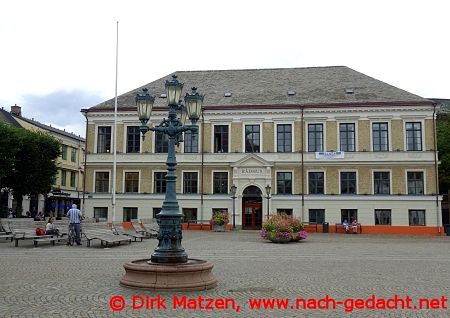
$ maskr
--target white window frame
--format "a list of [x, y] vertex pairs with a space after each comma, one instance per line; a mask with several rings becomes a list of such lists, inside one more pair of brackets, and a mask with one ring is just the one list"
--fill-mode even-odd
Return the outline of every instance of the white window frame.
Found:
[[[123, 153], [126, 154], [135, 154], [133, 153], [128, 153], [127, 150], [128, 139], [127, 138], [127, 131], [128, 127], [133, 127], [140, 126], [139, 124], [127, 123], [128, 124], [124, 124], [124, 136], [123, 141], [124, 139], [123, 146]], [[138, 138], [140, 139], [140, 151], [137, 153], [142, 153], [142, 147], [143, 145], [142, 138]]]
[[[98, 170], [94, 170], [93, 177], [93, 187], [92, 192], [95, 193], [112, 193], [112, 184], [111, 182], [112, 174], [111, 170], [107, 169], [102, 169]], [[109, 173], [108, 184], [108, 192], [96, 192], [96, 173], [99, 172], [107, 172]]]
[[[293, 122], [274, 122], [274, 145], [275, 145], [274, 149], [274, 153], [292, 153], [294, 152], [295, 130], [294, 132], [295, 126]], [[291, 152], [278, 152], [278, 145], [277, 130], [277, 126], [280, 125], [291, 125]]]
[[[392, 185], [393, 187], [392, 180], [392, 169], [383, 169], [380, 168], [376, 169], [372, 169], [371, 172], [371, 181], [372, 190], [371, 194], [379, 196], [380, 195], [391, 195], [393, 194], [393, 190]], [[375, 179], [374, 178], [374, 173], [377, 172], [389, 172], [389, 176], [390, 192], [389, 194], [375, 194], [374, 191], [374, 183]]]
[[231, 186], [230, 183], [230, 172], [227, 170], [212, 170], [211, 173], [211, 181], [212, 179], [211, 186], [211, 194], [216, 195], [225, 195], [225, 194], [218, 193], [214, 193], [214, 173], [216, 172], [227, 173], [227, 181], [228, 185], [227, 192], [226, 194], [229, 194], [229, 190]]
[[101, 124], [103, 123], [97, 123], [99, 124], [95, 124], [95, 130], [94, 149], [94, 153], [98, 153], [97, 151], [98, 149], [97, 144], [98, 146], [98, 128], [101, 127], [111, 127], [111, 150], [113, 150], [109, 153], [99, 153], [100, 154], [112, 154], [114, 150], [114, 125], [107, 123]]
[[312, 172], [320, 172], [324, 174], [324, 193], [323, 195], [327, 194], [327, 185], [326, 170], [317, 169], [313, 169], [311, 170], [307, 170], [306, 173], [307, 178], [306, 187], [306, 194], [308, 195], [312, 195], [316, 196], [317, 195], [322, 195], [320, 194], [310, 194], [309, 191], [309, 173]]
[[381, 151], [374, 151], [373, 138], [373, 124], [376, 123], [387, 123], [388, 129], [388, 152], [392, 152], [393, 151], [392, 147], [391, 122], [390, 120], [371, 120], [370, 123], [370, 151], [377, 153], [378, 152], [383, 152]]
[[424, 193], [421, 195], [427, 195], [427, 186], [426, 182], [427, 178], [426, 171], [425, 169], [405, 169], [405, 194], [408, 195], [415, 195], [413, 194], [409, 194], [408, 191], [408, 180], [407, 173], [410, 172], [423, 172], [423, 181]]
[[[358, 195], [359, 193], [359, 179], [358, 170], [356, 169], [339, 169], [338, 172], [339, 191], [339, 195]], [[342, 194], [341, 183], [341, 172], [355, 172], [356, 174], [356, 193], [354, 194]]]
[[295, 191], [295, 187], [294, 183], [295, 177], [294, 170], [280, 169], [282, 170], [275, 170], [275, 186], [276, 190], [275, 194], [279, 195], [278, 190], [278, 183], [277, 174], [286, 172], [291, 173], [292, 178], [291, 180], [292, 186], [292, 190], [290, 194], [279, 194], [282, 195], [294, 195]]
[[252, 153], [250, 152], [247, 153], [245, 150], [245, 126], [248, 125], [258, 125], [260, 129], [260, 151], [256, 153], [263, 153], [263, 133], [262, 126], [263, 126], [261, 122], [243, 122], [242, 125], [242, 153], [250, 154]]
[[[155, 190], [155, 173], [166, 173], [167, 175], [167, 170], [152, 170], [152, 176], [151, 189], [151, 193], [154, 194], [159, 195], [165, 193], [156, 193]], [[166, 182], [166, 189], [167, 187], [167, 180]]]
[[357, 152], [359, 151], [358, 142], [358, 121], [346, 120], [338, 120], [336, 125], [337, 133], [336, 131], [337, 141], [337, 150], [339, 151], [344, 151], [342, 150], [341, 150], [340, 137], [340, 124], [354, 124], [355, 128], [355, 150], [353, 151], [347, 151], [353, 153], [353, 152]]
[[310, 124], [322, 124], [323, 130], [323, 152], [327, 151], [327, 147], [326, 142], [327, 138], [326, 133], [326, 121], [314, 121], [308, 122], [310, 121], [304, 121], [304, 128], [305, 138], [304, 138], [306, 142], [305, 148], [305, 152], [308, 153], [316, 153], [314, 152], [310, 152], [309, 149], [309, 138], [308, 129]]
[[[404, 147], [404, 151], [411, 152], [421, 152], [426, 151], [425, 138], [425, 123], [424, 119], [416, 119], [412, 118], [410, 119], [404, 118], [403, 121], [403, 137]], [[421, 150], [419, 151], [411, 150], [407, 150], [407, 138], [406, 125], [407, 121], [409, 123], [421, 123]]]
[[[182, 190], [181, 188], [181, 193], [186, 194], [199, 194], [200, 192], [200, 182], [199, 178], [200, 174], [199, 175], [199, 170], [182, 170], [181, 173], [181, 184]], [[195, 193], [185, 193], [184, 190], [184, 173], [186, 172], [195, 172], [197, 175], [197, 192]]]
[[217, 122], [212, 124], [211, 125], [211, 153], [215, 154], [214, 139], [214, 127], [217, 126], [228, 126], [228, 152], [226, 153], [231, 153], [231, 123], [223, 122], [224, 123]]
[[[135, 193], [140, 193], [141, 187], [141, 171], [139, 170], [123, 170], [123, 176], [122, 189], [122, 193], [126, 194]], [[125, 183], [126, 181], [125, 176], [127, 172], [137, 172], [138, 174], [138, 192], [125, 192]]]

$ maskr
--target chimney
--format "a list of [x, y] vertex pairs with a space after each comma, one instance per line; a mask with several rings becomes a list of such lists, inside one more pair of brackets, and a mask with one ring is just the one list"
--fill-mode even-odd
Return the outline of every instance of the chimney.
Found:
[[13, 106], [11, 106], [11, 114], [18, 116], [21, 116], [21, 107], [16, 104]]

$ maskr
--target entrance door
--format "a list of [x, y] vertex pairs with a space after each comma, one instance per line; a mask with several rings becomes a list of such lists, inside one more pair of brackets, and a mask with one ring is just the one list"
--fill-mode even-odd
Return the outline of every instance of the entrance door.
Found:
[[250, 186], [244, 190], [243, 195], [243, 207], [242, 209], [243, 213], [242, 228], [248, 230], [258, 230], [262, 228], [262, 201], [261, 192], [258, 188], [254, 186]]

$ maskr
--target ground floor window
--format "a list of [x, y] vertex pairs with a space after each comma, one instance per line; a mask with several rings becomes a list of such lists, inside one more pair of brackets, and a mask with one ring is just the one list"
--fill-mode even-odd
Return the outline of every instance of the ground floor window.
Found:
[[293, 209], [287, 209], [283, 208], [281, 209], [277, 209], [277, 213], [278, 215], [285, 214], [289, 216], [292, 216], [293, 214]]
[[182, 209], [183, 215], [183, 223], [191, 222], [193, 221], [197, 221], [197, 209], [195, 208], [184, 208]]
[[357, 209], [342, 209], [341, 212], [341, 223], [345, 221], [350, 222], [354, 221], [352, 220], [357, 220]]
[[412, 226], [424, 226], [426, 225], [425, 218], [425, 210], [409, 210], [409, 225]]
[[123, 221], [125, 222], [129, 222], [133, 219], [137, 219], [138, 217], [138, 208], [136, 207], [124, 207], [123, 210]]
[[152, 214], [153, 212], [153, 218], [156, 219], [156, 215], [161, 212], [161, 209], [163, 208], [153, 208]]
[[389, 209], [376, 209], [374, 210], [375, 218], [375, 225], [391, 225], [391, 210]]
[[316, 223], [321, 224], [325, 222], [325, 209], [309, 209], [309, 223]]
[[106, 207], [94, 207], [94, 217], [96, 220], [103, 219], [107, 219], [108, 217], [108, 208]]

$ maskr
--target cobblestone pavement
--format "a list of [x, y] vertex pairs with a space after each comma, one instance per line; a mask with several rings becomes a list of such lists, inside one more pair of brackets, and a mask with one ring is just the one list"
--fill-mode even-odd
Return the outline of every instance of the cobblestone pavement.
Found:
[[[148, 258], [158, 242], [154, 239], [107, 248], [95, 243], [89, 249], [85, 245], [78, 247], [42, 243], [35, 249], [30, 242], [20, 242], [19, 247], [5, 240], [0, 241], [0, 317], [450, 317], [450, 311], [441, 309], [425, 310], [383, 310], [355, 309], [350, 313], [352, 299], [333, 309], [330, 301], [328, 309], [294, 309], [295, 299], [300, 298], [317, 300], [328, 295], [338, 301], [353, 298], [391, 298], [397, 295], [405, 300], [407, 295], [412, 298], [411, 304], [418, 306], [420, 298], [437, 298], [429, 304], [433, 306], [449, 305], [440, 298], [450, 296], [450, 237], [407, 237], [331, 234], [312, 234], [304, 243], [276, 244], [265, 242], [259, 238], [257, 232], [247, 231], [221, 233], [185, 231], [183, 245], [191, 258], [210, 260], [215, 264], [214, 273], [219, 282], [218, 287], [210, 291], [181, 293], [155, 292], [127, 289], [119, 285], [119, 281], [124, 272], [122, 264], [130, 260]], [[232, 299], [241, 307], [239, 312], [231, 308], [226, 310], [173, 309], [174, 297]], [[250, 310], [248, 298], [289, 299], [287, 309]], [[159, 295], [168, 309], [133, 309], [131, 303], [147, 296], [153, 298]], [[110, 299], [118, 294], [126, 301], [124, 310], [116, 312], [110, 309]], [[396, 304], [401, 307], [401, 299]]]

